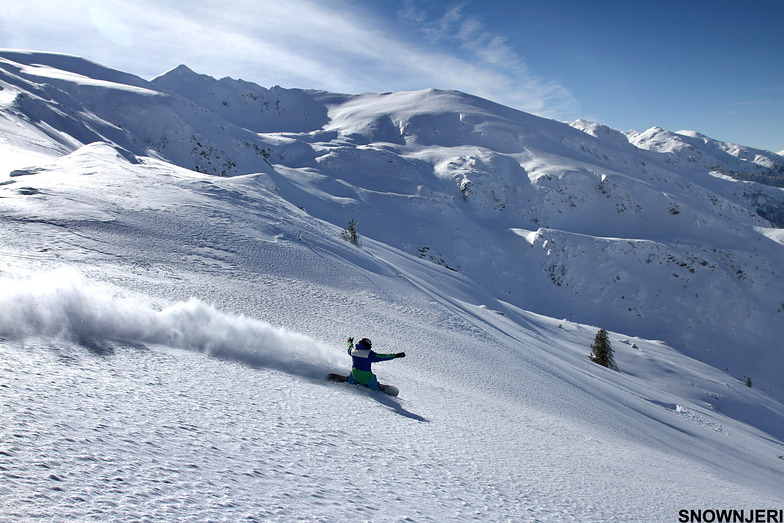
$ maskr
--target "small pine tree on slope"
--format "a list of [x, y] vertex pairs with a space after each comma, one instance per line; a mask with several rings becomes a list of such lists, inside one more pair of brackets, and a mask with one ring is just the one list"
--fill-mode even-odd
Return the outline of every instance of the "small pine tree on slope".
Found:
[[591, 347], [592, 348], [592, 352], [590, 356], [591, 361], [603, 366], [617, 371], [618, 369], [613, 356], [613, 351], [606, 330], [600, 329], [597, 333], [594, 342]]
[[357, 223], [354, 219], [350, 219], [348, 227], [341, 232], [341, 237], [345, 240], [356, 245], [358, 244], [358, 240]]

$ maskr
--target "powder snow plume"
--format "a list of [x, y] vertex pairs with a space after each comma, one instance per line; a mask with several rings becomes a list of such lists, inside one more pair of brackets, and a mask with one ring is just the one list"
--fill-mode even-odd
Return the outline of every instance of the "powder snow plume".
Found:
[[223, 313], [212, 306], [196, 299], [175, 303], [159, 309], [143, 299], [124, 296], [109, 286], [89, 282], [77, 272], [65, 269], [49, 273], [36, 274], [28, 278], [0, 277], [0, 337], [15, 339], [36, 338], [51, 338], [92, 346], [113, 342], [160, 345], [202, 352], [216, 357], [234, 360], [254, 366], [274, 369], [310, 378], [317, 378], [346, 365], [339, 352], [307, 336], [251, 318]]

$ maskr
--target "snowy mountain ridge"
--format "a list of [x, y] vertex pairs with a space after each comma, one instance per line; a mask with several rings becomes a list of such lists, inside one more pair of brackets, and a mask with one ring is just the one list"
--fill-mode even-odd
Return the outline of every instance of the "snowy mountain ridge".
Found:
[[[711, 140], [697, 133], [673, 133], [656, 127], [643, 133], [622, 133], [581, 120], [569, 126], [523, 113], [463, 93], [443, 91], [350, 95], [277, 88], [267, 89], [235, 79], [214, 80], [181, 66], [149, 82], [72, 57], [5, 52], [3, 90], [17, 93], [2, 112], [16, 126], [27, 126], [59, 154], [96, 140], [111, 142], [136, 156], [152, 155], [197, 172], [224, 175], [265, 173], [281, 197], [336, 226], [357, 218], [364, 235], [457, 270], [484, 286], [495, 296], [529, 310], [668, 341], [686, 352], [739, 376], [754, 376], [767, 391], [777, 387], [779, 368], [764, 354], [784, 336], [781, 244], [772, 226], [784, 225], [784, 194], [779, 186], [737, 180], [739, 173], [783, 180], [784, 159], [774, 154]], [[387, 227], [391, 213], [401, 226]], [[742, 352], [727, 347], [745, 346]]]
[[[0, 194], [3, 269], [0, 273], [0, 372], [10, 399], [2, 410], [0, 515], [19, 521], [56, 512], [66, 519], [418, 519], [670, 521], [685, 507], [774, 508], [782, 498], [784, 415], [781, 398], [784, 236], [777, 221], [784, 199], [776, 181], [784, 158], [679, 132], [622, 133], [594, 123], [544, 120], [464, 93], [437, 90], [352, 95], [263, 87], [243, 81], [205, 77], [181, 66], [149, 82], [74, 57], [2, 50], [0, 67]], [[407, 351], [408, 357], [376, 369], [380, 379], [401, 387], [395, 400], [324, 383], [318, 376], [349, 366], [343, 347], [347, 335], [370, 337], [381, 352]], [[620, 372], [599, 368], [586, 357], [598, 327], [609, 329]], [[340, 239], [350, 219], [358, 221], [359, 246]], [[376, 442], [372, 455], [360, 452], [352, 442]]]

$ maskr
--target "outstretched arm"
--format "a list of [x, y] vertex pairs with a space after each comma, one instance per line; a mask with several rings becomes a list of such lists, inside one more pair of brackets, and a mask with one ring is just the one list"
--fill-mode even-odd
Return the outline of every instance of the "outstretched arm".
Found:
[[393, 354], [383, 354], [373, 353], [373, 362], [390, 360], [392, 359], [405, 357], [405, 352]]

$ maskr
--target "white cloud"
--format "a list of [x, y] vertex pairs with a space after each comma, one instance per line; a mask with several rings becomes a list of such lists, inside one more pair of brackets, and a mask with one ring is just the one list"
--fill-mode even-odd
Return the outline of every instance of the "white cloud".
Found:
[[399, 14], [410, 23], [416, 26], [427, 41], [446, 49], [451, 59], [451, 71], [445, 73], [444, 77], [462, 76], [454, 79], [457, 84], [466, 87], [454, 87], [521, 109], [543, 115], [555, 117], [561, 114], [574, 113], [577, 104], [570, 92], [555, 80], [543, 78], [531, 72], [516, 50], [510, 45], [506, 37], [489, 29], [483, 21], [464, 12], [469, 1], [458, 4], [440, 14], [432, 14], [411, 0], [406, 0]]
[[93, 26], [106, 38], [110, 41], [118, 45], [128, 47], [132, 45], [134, 41], [132, 32], [125, 21], [114, 11], [108, 6], [107, 4], [90, 6], [87, 10], [88, 17]]

